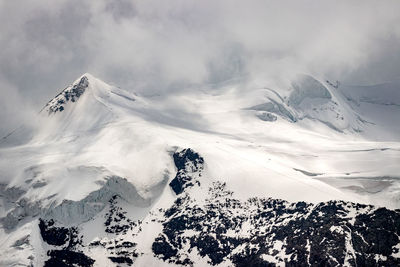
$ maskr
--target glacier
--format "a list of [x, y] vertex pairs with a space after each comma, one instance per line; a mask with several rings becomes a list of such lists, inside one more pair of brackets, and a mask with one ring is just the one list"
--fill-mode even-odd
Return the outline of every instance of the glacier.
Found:
[[[245, 90], [236, 83], [210, 88], [145, 97], [108, 84], [86, 72], [48, 102], [39, 113], [35, 130], [22, 126], [0, 141], [0, 237], [1, 241], [0, 265], [9, 266], [127, 266], [214, 265], [218, 266], [275, 265], [313, 265], [323, 262], [328, 265], [400, 265], [399, 243], [400, 226], [400, 137], [397, 130], [400, 123], [400, 100], [397, 83], [365, 87], [325, 82], [309, 75], [302, 74], [292, 79], [287, 88], [257, 87]], [[387, 90], [392, 96], [389, 100], [384, 97], [378, 90]]]

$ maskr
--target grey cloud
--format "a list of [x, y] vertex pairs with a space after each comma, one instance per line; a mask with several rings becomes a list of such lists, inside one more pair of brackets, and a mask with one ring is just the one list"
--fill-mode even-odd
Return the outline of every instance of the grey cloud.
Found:
[[128, 19], [134, 17], [136, 12], [135, 7], [133, 2], [128, 0], [110, 0], [106, 3], [105, 10], [105, 11], [111, 13], [115, 21], [119, 22], [124, 19]]
[[[216, 83], [239, 77], [266, 80], [277, 79], [301, 72], [351, 83], [374, 83], [399, 78], [400, 61], [400, 1], [364, 1], [360, 2], [340, 1], [325, 2], [317, 1], [193, 1], [181, 0], [170, 2], [158, 0], [138, 1], [123, 0], [83, 1], [28, 1], [16, 0], [12, 1], [0, 1], [0, 74], [2, 95], [13, 91], [17, 99], [22, 99], [38, 109], [52, 96], [82, 73], [89, 72], [102, 79], [132, 91], [149, 94], [194, 88], [193, 84]], [[12, 114], [10, 105], [5, 105], [3, 99], [0, 103], [7, 114]], [[3, 129], [8, 126], [2, 117]]]

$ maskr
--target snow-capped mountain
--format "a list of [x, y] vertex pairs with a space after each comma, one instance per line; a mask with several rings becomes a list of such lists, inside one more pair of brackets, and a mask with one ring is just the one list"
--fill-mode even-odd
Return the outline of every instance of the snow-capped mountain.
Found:
[[[258, 87], [242, 89], [240, 84], [226, 84], [213, 89], [205, 88], [150, 97], [144, 97], [110, 85], [88, 74], [84, 74], [45, 105], [39, 115], [37, 129], [30, 131], [22, 126], [0, 141], [1, 244], [0, 266], [175, 266], [263, 266], [276, 265], [305, 266], [309, 265], [392, 266], [400, 264], [400, 137], [397, 130], [400, 123], [400, 97], [395, 83], [370, 87], [357, 87], [324, 82], [307, 75], [299, 75], [285, 88]], [[378, 90], [391, 90], [391, 99], [383, 99]]]

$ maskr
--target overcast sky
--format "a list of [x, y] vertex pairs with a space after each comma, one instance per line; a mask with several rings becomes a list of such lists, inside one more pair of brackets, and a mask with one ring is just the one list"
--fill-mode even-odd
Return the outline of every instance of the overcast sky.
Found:
[[70, 0], [11, 0], [0, 0], [0, 76], [1, 134], [16, 121], [27, 118], [26, 113], [38, 110], [61, 89], [70, 83], [83, 73], [88, 72], [99, 78], [128, 90], [149, 94], [156, 92], [167, 93], [171, 90], [185, 90], [187, 84], [215, 83], [238, 77], [273, 79], [277, 77], [301, 72], [354, 84], [373, 84], [400, 78], [400, 1], [256, 1], [176, 0], [172, 1], [158, 0], [135, 1], [127, 0], [80, 1]]

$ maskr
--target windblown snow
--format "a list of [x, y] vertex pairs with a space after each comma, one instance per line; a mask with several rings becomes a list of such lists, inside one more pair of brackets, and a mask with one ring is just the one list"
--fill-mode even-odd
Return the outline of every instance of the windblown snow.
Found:
[[150, 97], [144, 97], [110, 85], [88, 74], [84, 74], [47, 103], [39, 114], [37, 130], [22, 127], [0, 140], [0, 266], [164, 266], [177, 265], [197, 266], [214, 265], [222, 266], [307, 265], [399, 265], [400, 207], [400, 89], [398, 83], [370, 86], [334, 85], [307, 75], [299, 75], [284, 88], [252, 85], [245, 89], [235, 83]]

